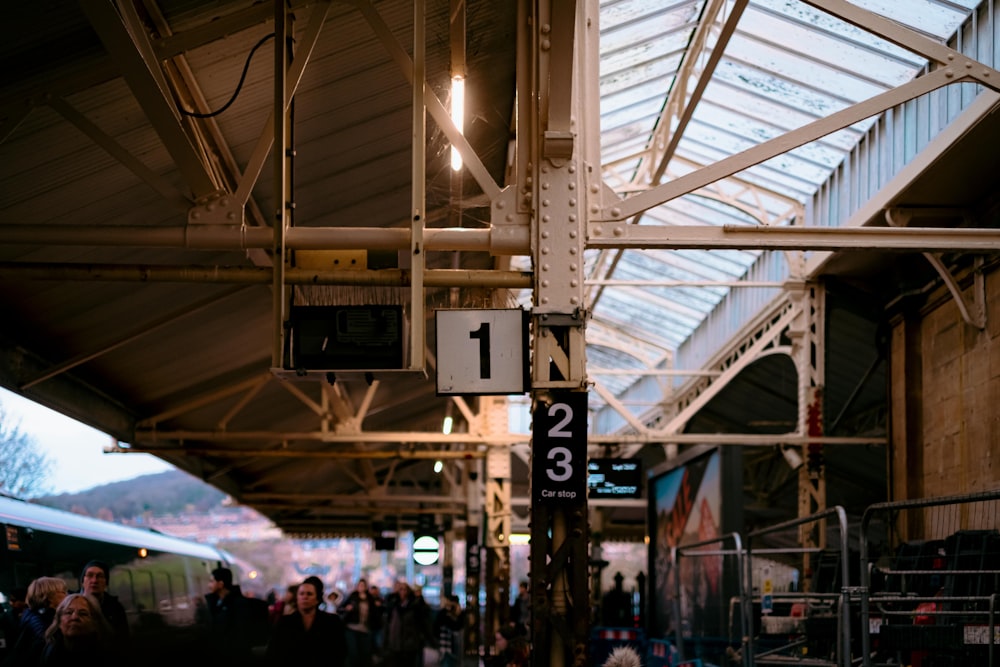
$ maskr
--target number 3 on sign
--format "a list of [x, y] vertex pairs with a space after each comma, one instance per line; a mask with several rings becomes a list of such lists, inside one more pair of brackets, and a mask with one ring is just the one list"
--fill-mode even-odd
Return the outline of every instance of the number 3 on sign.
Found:
[[548, 451], [548, 458], [553, 465], [546, 468], [546, 473], [549, 478], [556, 482], [566, 482], [572, 475], [572, 454], [569, 449], [562, 447], [554, 447]]

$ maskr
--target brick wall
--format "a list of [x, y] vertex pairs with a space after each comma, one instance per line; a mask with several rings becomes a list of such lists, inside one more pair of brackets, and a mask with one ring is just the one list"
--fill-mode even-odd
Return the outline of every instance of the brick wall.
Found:
[[[984, 331], [966, 323], [947, 289], [940, 287], [930, 292], [922, 306], [897, 315], [892, 322], [891, 356], [890, 432], [893, 500], [969, 493], [1000, 488], [1000, 270], [991, 270], [986, 276], [987, 323]], [[961, 280], [969, 310], [976, 308], [972, 275]]]

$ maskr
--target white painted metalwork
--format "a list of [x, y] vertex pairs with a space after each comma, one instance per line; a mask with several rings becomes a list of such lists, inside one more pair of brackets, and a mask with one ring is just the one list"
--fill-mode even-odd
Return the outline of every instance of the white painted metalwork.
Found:
[[[601, 2], [601, 154], [605, 182], [624, 198], [619, 203], [604, 199], [605, 215], [618, 222], [591, 223], [586, 261], [589, 331], [620, 327], [671, 351], [673, 365], [695, 369], [706, 363], [705, 352], [727, 345], [739, 327], [774, 302], [784, 280], [799, 279], [827, 255], [821, 247], [832, 243], [844, 249], [895, 241], [877, 232], [846, 233], [838, 242], [802, 225], [839, 227], [918, 153], [870, 157], [900, 144], [888, 134], [927, 136], [926, 145], [980, 95], [994, 96], [975, 83], [953, 83], [968, 75], [991, 84], [993, 60], [965, 67], [970, 58], [994, 57], [991, 13], [971, 22], [977, 1], [911, 0], [897, 2], [828, 0], [786, 1], [631, 3], [608, 0]], [[638, 405], [665, 394], [661, 379], [638, 372], [601, 380], [633, 383], [612, 391], [623, 405]], [[602, 367], [635, 366], [623, 353], [591, 344], [587, 354]], [[732, 290], [728, 283], [737, 280], [775, 284], [774, 289]], [[610, 407], [594, 426], [602, 430], [617, 422]], [[906, 107], [943, 108], [942, 114], [907, 114]], [[905, 123], [913, 117], [932, 118], [933, 126], [922, 129]], [[793, 263], [766, 248], [796, 248]], [[952, 37], [969, 22], [976, 30], [963, 42]], [[990, 243], [973, 232], [958, 245]], [[656, 172], [659, 159], [671, 158], [662, 168], [662, 186]], [[628, 224], [630, 216], [642, 212], [640, 224]], [[899, 240], [920, 250], [920, 239]], [[719, 243], [682, 243], [694, 237]], [[933, 241], [949, 244], [943, 232]], [[712, 76], [699, 84], [698, 74]], [[689, 286], [671, 286], [689, 279]]]

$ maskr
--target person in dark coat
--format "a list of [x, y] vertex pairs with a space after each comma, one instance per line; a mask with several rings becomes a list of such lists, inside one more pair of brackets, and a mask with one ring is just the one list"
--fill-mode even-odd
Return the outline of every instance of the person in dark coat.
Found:
[[266, 650], [266, 663], [271, 664], [291, 665], [296, 664], [316, 666], [344, 667], [346, 655], [345, 627], [341, 618], [335, 614], [324, 612], [318, 608], [323, 598], [323, 584], [317, 577], [309, 577], [298, 586], [296, 597], [296, 611], [278, 618]]
[[384, 631], [384, 664], [388, 667], [413, 667], [421, 664], [423, 648], [428, 642], [430, 631], [430, 623], [426, 622], [427, 610], [426, 604], [415, 596], [412, 588], [405, 582], [399, 582], [387, 610]]
[[440, 667], [457, 667], [461, 661], [461, 632], [466, 625], [458, 596], [448, 595], [434, 619], [432, 631], [433, 637], [437, 639], [437, 647], [440, 653]]
[[130, 638], [128, 618], [124, 607], [116, 596], [108, 593], [108, 586], [110, 574], [110, 568], [107, 563], [99, 560], [91, 560], [84, 567], [81, 573], [81, 592], [93, 596], [99, 602], [104, 619], [111, 625], [117, 639], [125, 646]]
[[249, 604], [239, 588], [233, 584], [233, 577], [231, 569], [219, 567], [212, 571], [209, 587], [209, 593], [205, 596], [208, 621], [208, 653], [223, 664], [246, 665], [252, 661], [252, 648], [251, 623]]
[[374, 651], [374, 635], [382, 625], [382, 601], [369, 593], [367, 581], [362, 577], [357, 583], [354, 591], [349, 594], [339, 610], [347, 628], [348, 651], [351, 667], [372, 667]]
[[510, 621], [518, 632], [530, 638], [531, 620], [531, 603], [529, 591], [529, 583], [526, 579], [519, 582], [518, 592], [511, 607], [510, 614]]
[[25, 596], [28, 607], [20, 616], [19, 631], [9, 640], [11, 648], [10, 653], [2, 664], [7, 667], [33, 666], [39, 664], [45, 645], [45, 633], [52, 624], [56, 609], [68, 593], [65, 581], [55, 577], [39, 577], [31, 582]]

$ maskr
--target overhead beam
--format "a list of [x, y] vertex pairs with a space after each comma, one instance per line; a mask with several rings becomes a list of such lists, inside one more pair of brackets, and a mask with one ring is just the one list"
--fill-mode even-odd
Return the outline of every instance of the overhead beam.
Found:
[[[129, 31], [124, 22], [130, 17], [121, 14], [116, 4], [108, 0], [80, 2], [81, 8], [120, 70], [127, 84], [183, 176], [186, 184], [191, 188], [194, 198], [202, 197], [216, 191], [220, 185], [208, 167], [202, 154], [193, 143], [184, 128], [178, 113], [168, 94], [168, 89], [151, 44], [147, 41], [136, 42], [144, 31]], [[129, 7], [131, 3], [122, 3], [119, 7]]]
[[190, 199], [177, 190], [167, 179], [150, 169], [116, 141], [63, 99], [54, 96], [49, 102], [50, 107], [118, 161], [180, 211], [186, 212], [192, 203]]
[[243, 288], [235, 288], [206, 298], [180, 308], [168, 312], [147, 323], [142, 327], [136, 330], [125, 332], [115, 340], [104, 346], [81, 354], [57, 364], [22, 384], [20, 388], [24, 390], [111, 352], [120, 347], [124, 346], [179, 320], [197, 313], [207, 307], [216, 306], [225, 299], [241, 291]]
[[[463, 163], [487, 197], [491, 202], [500, 197], [501, 190], [464, 135], [455, 125], [448, 111], [437, 97], [430, 86], [424, 86], [423, 103], [438, 127], [462, 156]], [[408, 81], [412, 86], [415, 69], [413, 61], [370, 2], [359, 2], [357, 6], [389, 54], [394, 59]]]
[[[230, 225], [146, 226], [90, 226], [15, 224], [0, 224], [0, 245], [16, 245], [134, 247], [160, 247], [199, 250], [233, 250], [242, 251], [252, 248], [269, 249], [273, 243], [272, 227], [246, 227], [234, 224]], [[410, 228], [334, 227], [293, 227], [286, 230], [285, 243], [287, 248], [299, 250], [328, 249], [402, 250], [410, 248]], [[425, 228], [424, 251], [481, 251], [499, 255], [524, 255], [530, 252], [530, 232], [519, 226], [506, 226], [502, 228], [479, 229], [465, 228]]]
[[348, 450], [313, 450], [277, 449], [261, 450], [213, 449], [193, 447], [163, 447], [143, 448], [134, 446], [125, 448], [121, 447], [113, 447], [105, 448], [104, 453], [145, 453], [160, 456], [173, 456], [207, 458], [297, 458], [320, 459], [349, 459], [353, 460], [376, 459], [422, 459], [424, 460], [485, 458], [485, 451], [469, 450], [456, 451], [448, 450], [415, 450], [399, 449], [370, 451]]
[[466, 502], [465, 497], [439, 496], [430, 495], [380, 494], [366, 494], [362, 495], [350, 494], [291, 493], [266, 492], [252, 492], [239, 495], [242, 502], [263, 503], [269, 501], [292, 502], [296, 501], [311, 502], [374, 502], [407, 503], [458, 504], [465, 506]]
[[[229, 448], [221, 449], [157, 446], [155, 442], [186, 441], [247, 443], [258, 441], [276, 442], [303, 441], [316, 441], [334, 444], [375, 443], [395, 444], [402, 443], [425, 443], [500, 446], [528, 445], [531, 435], [514, 433], [485, 436], [470, 434], [443, 434], [408, 432], [371, 432], [345, 435], [318, 431], [293, 433], [271, 432], [213, 432], [136, 430], [136, 444], [105, 448], [105, 453], [121, 454], [144, 453], [159, 455], [187, 455], [228, 457], [281, 456], [292, 458], [367, 458], [357, 452], [348, 452], [348, 456], [334, 455], [328, 450], [304, 450], [298, 449], [270, 450]], [[887, 443], [887, 436], [855, 437], [825, 436], [818, 438], [796, 433], [771, 434], [749, 433], [665, 433], [657, 431], [646, 434], [605, 434], [588, 436], [588, 445], [697, 444], [748, 446], [818, 443], [832, 445], [864, 446]], [[376, 458], [482, 458], [486, 454], [478, 450], [430, 450], [414, 451], [393, 449], [377, 454]]]
[[620, 223], [592, 223], [587, 248], [678, 249], [844, 250], [891, 250], [930, 252], [941, 251], [997, 252], [1000, 248], [1000, 230], [971, 228], [807, 227], [684, 226], [629, 225]]
[[361, 512], [367, 514], [376, 513], [401, 514], [405, 513], [418, 514], [431, 510], [436, 514], [442, 514], [464, 516], [466, 512], [465, 507], [457, 508], [441, 507], [425, 508], [415, 504], [403, 504], [395, 505], [385, 502], [394, 500], [390, 497], [380, 500], [378, 504], [364, 505], [335, 505], [329, 506], [301, 505], [289, 503], [255, 503], [255, 509], [264, 513], [289, 511], [306, 513], [315, 517], [350, 515]]
[[[269, 267], [173, 266], [95, 264], [28, 263], [0, 263], [0, 279], [5, 281], [24, 280], [90, 281], [151, 283], [158, 282], [264, 285], [272, 284], [273, 269]], [[284, 281], [285, 285], [352, 285], [407, 286], [411, 284], [411, 271], [390, 269], [362, 271], [320, 271], [296, 269], [286, 269]], [[502, 289], [528, 289], [532, 283], [531, 272], [482, 270], [433, 269], [424, 271], [424, 287], [482, 287]]]

